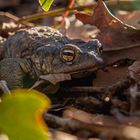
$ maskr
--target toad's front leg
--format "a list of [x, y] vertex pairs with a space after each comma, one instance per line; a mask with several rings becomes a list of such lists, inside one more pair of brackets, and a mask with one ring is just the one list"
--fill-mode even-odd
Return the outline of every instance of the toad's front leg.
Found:
[[[23, 88], [25, 84], [25, 79], [27, 76], [29, 72], [24, 70], [22, 66], [25, 65], [26, 65], [26, 61], [24, 59], [16, 58], [5, 58], [7, 59], [2, 59], [4, 60], [0, 61], [0, 78], [1, 82], [2, 80], [6, 81], [8, 88], [11, 89], [19, 88]], [[5, 93], [6, 85], [6, 84], [2, 85], [4, 84], [1, 84], [2, 87], [1, 88]]]
[[[66, 74], [51, 74], [38, 76], [40, 75], [38, 71], [35, 68], [33, 64], [29, 61], [24, 59], [18, 58], [7, 58], [0, 61], [0, 78], [1, 82], [0, 87], [3, 92], [10, 92], [11, 89], [22, 88], [34, 88], [40, 90], [41, 90], [39, 86], [39, 85], [45, 83], [45, 91], [51, 93], [55, 93], [58, 89], [59, 87], [57, 83], [61, 82], [59, 81], [69, 80], [71, 79], [70, 75]], [[5, 84], [2, 82], [3, 81], [5, 81]], [[41, 80], [41, 83], [40, 82]]]

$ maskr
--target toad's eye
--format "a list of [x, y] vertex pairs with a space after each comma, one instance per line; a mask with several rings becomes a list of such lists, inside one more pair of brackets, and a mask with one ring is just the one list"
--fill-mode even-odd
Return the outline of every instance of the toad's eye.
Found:
[[75, 59], [75, 51], [71, 49], [67, 48], [66, 48], [64, 49], [63, 49], [61, 53], [61, 57], [65, 63], [66, 62], [68, 64], [72, 64], [74, 59]]
[[60, 56], [62, 61], [69, 65], [70, 65], [76, 62], [76, 59], [77, 61], [81, 53], [81, 49], [76, 45], [72, 44], [65, 44], [64, 48], [63, 46], [60, 52]]

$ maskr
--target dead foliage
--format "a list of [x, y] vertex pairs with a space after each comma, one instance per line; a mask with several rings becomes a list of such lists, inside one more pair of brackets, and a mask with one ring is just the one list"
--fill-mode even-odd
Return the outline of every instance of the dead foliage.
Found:
[[[122, 20], [128, 22], [133, 22], [133, 18], [131, 20], [131, 16], [124, 17], [120, 20], [112, 14], [107, 7], [104, 1], [98, 0], [96, 6], [93, 11], [93, 15], [87, 15], [83, 13], [76, 13], [76, 18], [83, 22], [85, 24], [90, 24], [90, 29], [88, 30], [95, 29], [93, 25], [100, 29], [98, 33], [91, 32], [94, 34], [90, 38], [96, 38], [100, 40], [104, 47], [102, 56], [105, 63], [102, 67], [95, 71], [85, 78], [75, 79], [61, 83], [61, 88], [57, 93], [53, 95], [49, 95], [53, 103], [48, 113], [44, 113], [44, 118], [50, 130], [52, 139], [57, 140], [65, 140], [67, 139], [76, 140], [139, 140], [140, 138], [140, 69], [140, 30], [134, 27], [124, 23]], [[7, 26], [3, 27], [3, 24], [8, 21], [4, 18], [0, 25], [1, 36], [5, 37], [9, 36], [9, 32], [13, 33], [22, 28], [27, 28], [34, 25], [29, 23], [23, 24], [17, 24], [17, 21], [13, 19], [8, 23], [8, 28]], [[0, 13], [0, 16], [5, 17], [5, 13]], [[137, 17], [136, 15], [132, 17]]]
[[[58, 99], [62, 99], [65, 104], [61, 104], [58, 100], [59, 105], [49, 110], [51, 114], [47, 113], [44, 115], [46, 121], [52, 129], [53, 127], [52, 133], [56, 133], [56, 128], [70, 134], [73, 139], [88, 139], [111, 140], [115, 139], [119, 140], [130, 139], [139, 140], [140, 136], [140, 125], [139, 112], [140, 108], [139, 103], [139, 73], [140, 69], [139, 65], [140, 55], [139, 57], [140, 47], [140, 30], [132, 26], [126, 24], [111, 14], [106, 5], [102, 0], [98, 0], [97, 5], [93, 12], [93, 15], [88, 15], [81, 13], [76, 13], [76, 18], [80, 20], [85, 24], [95, 25], [100, 31], [95, 37], [99, 39], [104, 45], [103, 56], [105, 63], [104, 70], [99, 70], [94, 73], [92, 78], [88, 77], [91, 81], [87, 84], [87, 82], [81, 86], [79, 86], [82, 80], [77, 82], [77, 86], [74, 81], [74, 87], [64, 87], [67, 85], [64, 84], [59, 92]], [[57, 132], [56, 140], [59, 132]], [[59, 96], [61, 93], [61, 97]], [[57, 117], [55, 116], [57, 113]], [[133, 61], [138, 60], [135, 62]]]

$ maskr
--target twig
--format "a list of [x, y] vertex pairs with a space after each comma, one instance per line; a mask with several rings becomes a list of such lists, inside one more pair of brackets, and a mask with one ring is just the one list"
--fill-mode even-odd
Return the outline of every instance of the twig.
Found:
[[93, 114], [85, 112], [85, 111], [74, 108], [68, 108], [68, 109], [64, 111], [63, 115], [65, 118], [69, 118], [78, 120], [84, 122], [89, 123], [95, 125], [93, 124], [98, 124], [106, 126], [117, 126], [121, 124], [118, 120], [113, 117], [105, 115]]
[[20, 29], [31, 27], [35, 26], [34, 25], [33, 23], [28, 23], [30, 22], [25, 23], [21, 23], [17, 22], [21, 19], [20, 18], [14, 15], [7, 12], [0, 12], [0, 17], [3, 17], [8, 19], [9, 20], [14, 22], [15, 24], [15, 26], [9, 27], [11, 26], [7, 26], [3, 28], [3, 26], [4, 20], [2, 24], [1, 22], [2, 26], [0, 28], [0, 32], [1, 36], [5, 37], [9, 36], [9, 31], [11, 33], [16, 31]]
[[98, 112], [98, 109], [99, 111], [102, 106], [103, 108], [103, 105], [101, 101], [96, 98], [89, 96], [91, 97], [81, 97], [76, 99], [76, 107], [77, 105], [80, 106], [89, 111], [96, 112]]
[[[6, 12], [0, 12], [0, 16], [5, 17], [9, 19], [10, 19], [16, 23], [18, 23], [20, 19], [20, 18], [10, 13]], [[35, 24], [27, 22], [26, 24], [23, 23], [21, 24], [31, 27]]]
[[66, 139], [75, 140], [88, 140], [86, 139], [77, 137], [77, 136], [67, 133], [61, 131], [57, 131], [53, 129], [50, 129], [51, 135], [51, 139], [54, 140], [68, 140]]
[[[79, 6], [71, 8], [66, 8], [58, 9], [46, 12], [43, 12], [27, 16], [25, 16], [18, 20], [20, 21], [17, 21], [21, 23], [28, 22], [44, 18], [51, 16], [54, 16], [62, 14], [67, 11], [75, 12], [74, 11], [74, 10], [78, 10], [81, 11], [86, 8], [95, 8], [96, 6], [96, 4], [89, 4], [91, 5]], [[109, 6], [114, 5], [118, 3], [118, 1], [109, 1], [105, 3]], [[126, 4], [137, 1], [135, 0], [132, 1], [128, 0], [124, 0], [120, 2], [123, 4]]]
[[[77, 132], [78, 131], [83, 131], [85, 130], [93, 133], [100, 134], [99, 136], [101, 136], [101, 135], [106, 137], [110, 136], [118, 138], [122, 138], [126, 140], [127, 139], [131, 138], [137, 140], [139, 139], [140, 133], [140, 128], [129, 126], [125, 126], [125, 127], [123, 126], [107, 127], [95, 124], [94, 125], [87, 123], [76, 120], [68, 119], [61, 118], [50, 114], [46, 113], [44, 116], [46, 123], [50, 126], [60, 127], [66, 129], [64, 130], [69, 130]], [[135, 135], [134, 131], [135, 131], [137, 135]]]
[[100, 93], [98, 94], [103, 93], [105, 92], [105, 88], [103, 87], [98, 87], [86, 86], [82, 87], [84, 86], [78, 86], [74, 87], [71, 87], [61, 88], [62, 92], [71, 93], [79, 94], [84, 93]]
[[120, 81], [113, 85], [109, 87], [108, 87], [107, 91], [108, 89], [111, 93], [115, 93], [126, 89], [130, 87], [134, 82], [135, 81], [129, 78], [126, 78], [128, 79], [124, 79], [123, 81]]
[[[57, 26], [62, 26], [64, 24], [65, 20], [65, 18], [69, 15], [70, 11], [68, 10], [63, 14], [63, 15], [62, 19], [59, 25]], [[69, 0], [69, 4], [67, 8], [67, 9], [70, 9], [74, 6], [75, 0]]]
[[8, 18], [14, 21], [19, 21], [19, 18], [7, 12], [0, 12], [0, 16]]
[[[46, 113], [44, 117], [45, 117], [45, 120], [48, 125], [52, 127], [60, 127], [66, 130], [71, 130], [71, 131], [75, 130], [80, 131], [85, 131], [83, 130], [92, 131], [94, 133], [98, 133], [103, 132], [105, 132], [103, 131], [107, 129], [103, 126], [100, 126], [95, 124], [94, 126], [77, 120], [67, 119], [69, 118], [65, 119], [67, 118], [62, 118]], [[107, 133], [109, 133], [108, 129], [106, 132]]]
[[104, 94], [106, 92], [111, 92], [113, 94], [119, 91], [129, 88], [130, 86], [134, 81], [132, 79], [128, 78], [124, 79], [126, 80], [120, 81], [118, 82], [113, 85], [106, 88], [104, 87], [96, 87], [88, 86], [82, 87], [84, 86], [71, 87], [61, 88], [62, 91], [69, 93], [81, 94], [82, 93], [95, 93]]
[[19, 21], [20, 23], [27, 22], [40, 19], [45, 18], [51, 16], [53, 16], [60, 15], [69, 10], [69, 11], [73, 12], [75, 10], [82, 10], [86, 8], [90, 8], [95, 7], [95, 3], [94, 5], [82, 6], [75, 7], [70, 9], [63, 8], [50, 11], [46, 12], [43, 12], [31, 15], [22, 17]]

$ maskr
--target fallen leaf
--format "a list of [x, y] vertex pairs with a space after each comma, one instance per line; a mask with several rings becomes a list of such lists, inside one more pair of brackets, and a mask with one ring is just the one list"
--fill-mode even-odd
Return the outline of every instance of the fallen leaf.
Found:
[[119, 20], [120, 19], [124, 22], [137, 28], [140, 29], [140, 11], [130, 11], [132, 12], [124, 11], [118, 11], [117, 16], [118, 18], [119, 16]]
[[107, 71], [98, 70], [97, 74], [96, 75], [96, 79], [93, 80], [93, 84], [92, 85], [96, 87], [106, 87], [111, 86], [116, 83], [120, 81], [121, 81], [126, 78], [128, 74], [127, 71], [127, 67], [125, 66], [121, 67], [109, 67], [105, 70]]
[[92, 37], [92, 34], [96, 34], [98, 31], [98, 30], [95, 26], [87, 25], [82, 24], [80, 21], [76, 20], [74, 16], [72, 16], [74, 15], [70, 16], [67, 18], [65, 18], [65, 23], [63, 27], [62, 25], [60, 29], [59, 29], [61, 32], [62, 33], [69, 37], [69, 38], [73, 39], [77, 39], [77, 38], [81, 39], [85, 41], [89, 41], [91, 35]]
[[94, 9], [93, 14], [92, 16], [80, 13], [78, 13], [76, 14], [76, 18], [80, 20], [85, 24], [95, 25], [100, 31], [95, 38], [99, 39], [101, 43], [102, 43], [104, 47], [104, 51], [103, 56], [105, 61], [110, 64], [119, 60], [127, 58], [132, 59], [140, 60], [139, 51], [140, 53], [140, 30], [135, 28], [135, 27], [128, 25], [124, 23], [113, 15], [110, 12], [106, 5], [102, 0], [98, 0], [97, 7]]
[[139, 44], [140, 46], [140, 30], [139, 30], [132, 26], [125, 24], [120, 20], [110, 13], [110, 12], [106, 5], [102, 0], [98, 0], [98, 3], [96, 8], [94, 9], [93, 13], [94, 14], [90, 16], [85, 14], [79, 13], [76, 14], [76, 18], [80, 20], [85, 24], [95, 25], [96, 27], [100, 29], [100, 33], [95, 37], [98, 38], [105, 47], [104, 50], [115, 50], [124, 49], [137, 45], [135, 44]]

